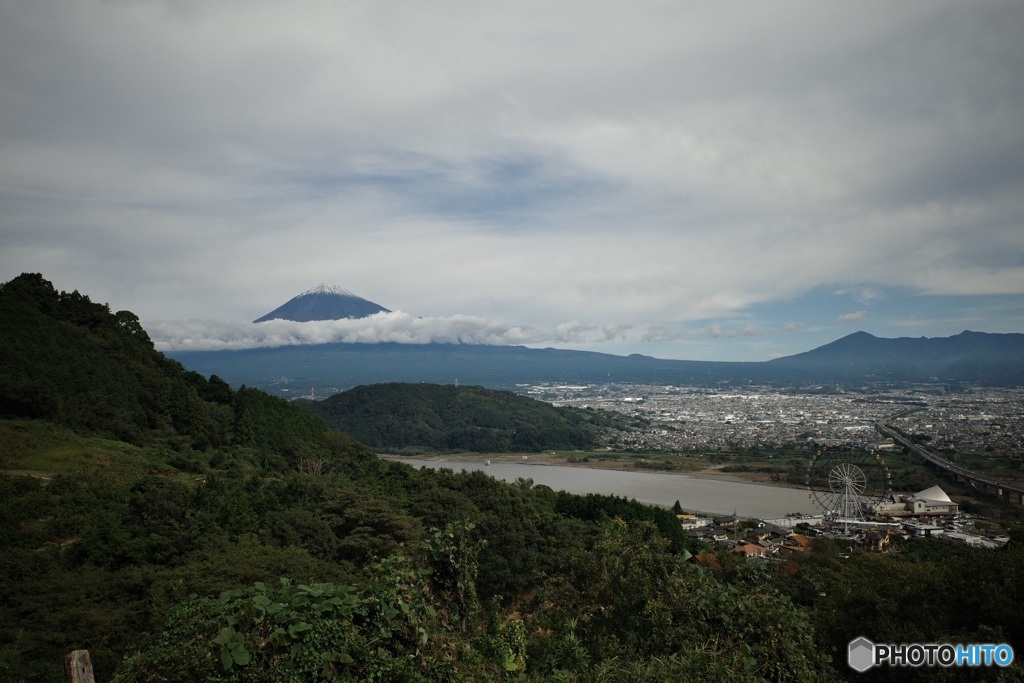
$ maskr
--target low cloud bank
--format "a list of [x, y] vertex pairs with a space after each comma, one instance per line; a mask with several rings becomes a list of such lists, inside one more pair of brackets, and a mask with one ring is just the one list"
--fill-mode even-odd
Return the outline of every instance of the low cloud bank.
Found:
[[798, 324], [788, 322], [780, 327], [764, 327], [753, 324], [748, 324], [740, 328], [725, 329], [721, 324], [715, 323], [708, 326], [701, 331], [705, 336], [717, 339], [721, 338], [728, 339], [740, 337], [762, 337], [787, 332], [791, 332], [798, 329]]
[[751, 325], [738, 329], [724, 328], [717, 323], [689, 334], [679, 325], [660, 325], [636, 327], [628, 325], [593, 326], [574, 320], [562, 323], [551, 329], [509, 324], [469, 315], [456, 315], [444, 317], [417, 317], [398, 310], [357, 319], [304, 322], [277, 320], [259, 323], [192, 320], [147, 322], [145, 327], [159, 351], [185, 351], [234, 350], [334, 343], [363, 343], [519, 345], [552, 344], [581, 345], [627, 343], [637, 338], [649, 343], [667, 343], [688, 337], [734, 338], [766, 336], [795, 330], [797, 326], [789, 323], [781, 328], [763, 328]]
[[457, 315], [446, 317], [417, 317], [401, 312], [389, 312], [358, 319], [304, 322], [277, 320], [260, 323], [195, 320], [148, 322], [146, 328], [158, 350], [165, 351], [207, 350], [233, 350], [327, 343], [401, 343], [408, 344], [453, 343], [494, 345], [581, 342], [593, 329], [574, 321], [560, 325], [553, 331], [498, 322], [467, 315]]

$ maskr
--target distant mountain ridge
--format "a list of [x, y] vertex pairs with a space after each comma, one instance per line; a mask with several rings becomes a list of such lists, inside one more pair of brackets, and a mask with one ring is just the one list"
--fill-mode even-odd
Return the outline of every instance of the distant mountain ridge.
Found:
[[391, 312], [387, 308], [356, 295], [340, 287], [321, 284], [294, 297], [281, 306], [252, 322], [258, 323], [278, 319], [300, 322], [304, 322], [366, 317], [382, 312]]
[[1000, 334], [965, 331], [949, 337], [880, 338], [861, 331], [804, 353], [768, 361], [768, 365], [777, 369], [803, 373], [809, 376], [830, 375], [840, 382], [852, 379], [941, 381], [952, 380], [994, 385], [1024, 385], [1024, 334], [1016, 333]]
[[884, 339], [860, 331], [808, 352], [764, 362], [725, 362], [669, 360], [640, 355], [620, 356], [593, 352], [459, 344], [328, 344], [231, 351], [180, 351], [168, 353], [189, 368], [207, 374], [215, 373], [234, 385], [247, 384], [281, 394], [308, 390], [311, 385], [341, 389], [382, 382], [418, 382], [478, 384], [490, 388], [511, 388], [516, 385], [550, 382], [581, 383], [607, 383], [611, 382], [705, 386], [754, 383], [793, 386], [840, 383], [851, 384], [886, 382], [940, 382], [1024, 387], [1024, 334], [999, 334], [966, 332], [948, 338]]

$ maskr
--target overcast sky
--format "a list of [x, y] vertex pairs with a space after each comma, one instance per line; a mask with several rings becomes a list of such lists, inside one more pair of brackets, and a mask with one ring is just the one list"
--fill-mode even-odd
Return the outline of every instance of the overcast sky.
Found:
[[[1018, 0], [834, 2], [546, 1], [295, 1], [0, 0], [0, 281], [39, 271], [56, 286], [137, 314], [163, 349], [265, 343], [269, 339], [429, 339], [531, 344], [686, 359], [761, 360], [807, 350], [860, 329], [885, 337], [1024, 331], [1024, 4]], [[398, 313], [313, 334], [245, 324], [320, 283], [341, 286]]]

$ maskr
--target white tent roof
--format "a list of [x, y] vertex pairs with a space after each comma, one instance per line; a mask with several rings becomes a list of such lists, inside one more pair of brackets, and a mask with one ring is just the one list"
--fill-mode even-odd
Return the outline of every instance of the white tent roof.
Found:
[[932, 501], [945, 502], [952, 502], [948, 495], [938, 486], [934, 486], [915, 494], [915, 498]]

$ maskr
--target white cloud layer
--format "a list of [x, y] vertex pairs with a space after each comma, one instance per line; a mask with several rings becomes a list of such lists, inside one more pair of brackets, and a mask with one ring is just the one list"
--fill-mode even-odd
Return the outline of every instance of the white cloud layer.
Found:
[[[498, 322], [473, 316], [417, 317], [397, 310], [356, 319], [302, 322], [277, 319], [260, 323], [196, 320], [148, 322], [144, 327], [160, 351], [231, 350], [334, 343], [357, 343], [525, 345], [601, 345], [642, 341], [646, 343], [670, 342], [687, 336], [683, 328], [671, 329], [660, 326], [607, 326], [602, 329], [575, 321], [564, 322], [548, 330]], [[712, 338], [759, 337], [795, 330], [791, 324], [779, 329], [766, 329], [750, 323], [738, 329], [725, 329], [718, 323], [696, 332], [700, 336]]]
[[147, 323], [146, 328], [158, 349], [164, 351], [210, 350], [231, 350], [314, 344], [341, 343], [462, 344], [511, 345], [600, 341], [609, 339], [608, 334], [592, 335], [593, 329], [573, 322], [563, 324], [550, 331], [501, 323], [467, 315], [421, 318], [398, 311], [376, 314], [365, 318], [324, 321], [298, 322], [278, 319], [260, 323], [193, 320]]
[[[473, 339], [539, 335], [565, 345], [658, 343], [660, 353], [690, 358], [696, 339], [716, 340], [719, 349], [770, 336], [772, 347], [746, 348], [759, 354], [804, 350], [812, 329], [826, 342], [859, 311], [883, 333], [920, 318], [923, 297], [951, 297], [942, 308], [1005, 296], [1016, 300], [977, 324], [988, 331], [1024, 330], [1024, 78], [1023, 4], [1012, 0], [828, 3], [788, 0], [768, 4], [597, 0], [559, 2], [351, 2], [35, 0], [0, 4], [0, 282], [28, 270], [150, 320], [252, 319], [317, 283], [337, 284], [385, 306], [448, 322], [437, 334], [460, 336], [457, 312], [477, 320], [516, 320], [523, 328], [471, 324]], [[407, 322], [381, 334], [420, 338], [424, 331]], [[173, 338], [191, 338], [185, 322]], [[935, 335], [960, 331], [935, 324]]]
[[498, 323], [470, 316], [460, 315], [444, 318], [418, 318], [402, 312], [387, 312], [363, 318], [326, 321], [298, 322], [277, 319], [260, 323], [203, 321], [199, 320], [149, 323], [146, 328], [158, 349], [165, 351], [239, 349], [342, 342], [347, 343], [383, 343], [388, 342], [408, 344], [447, 343], [492, 344], [497, 345], [535, 343], [553, 340], [552, 334], [532, 329]]

